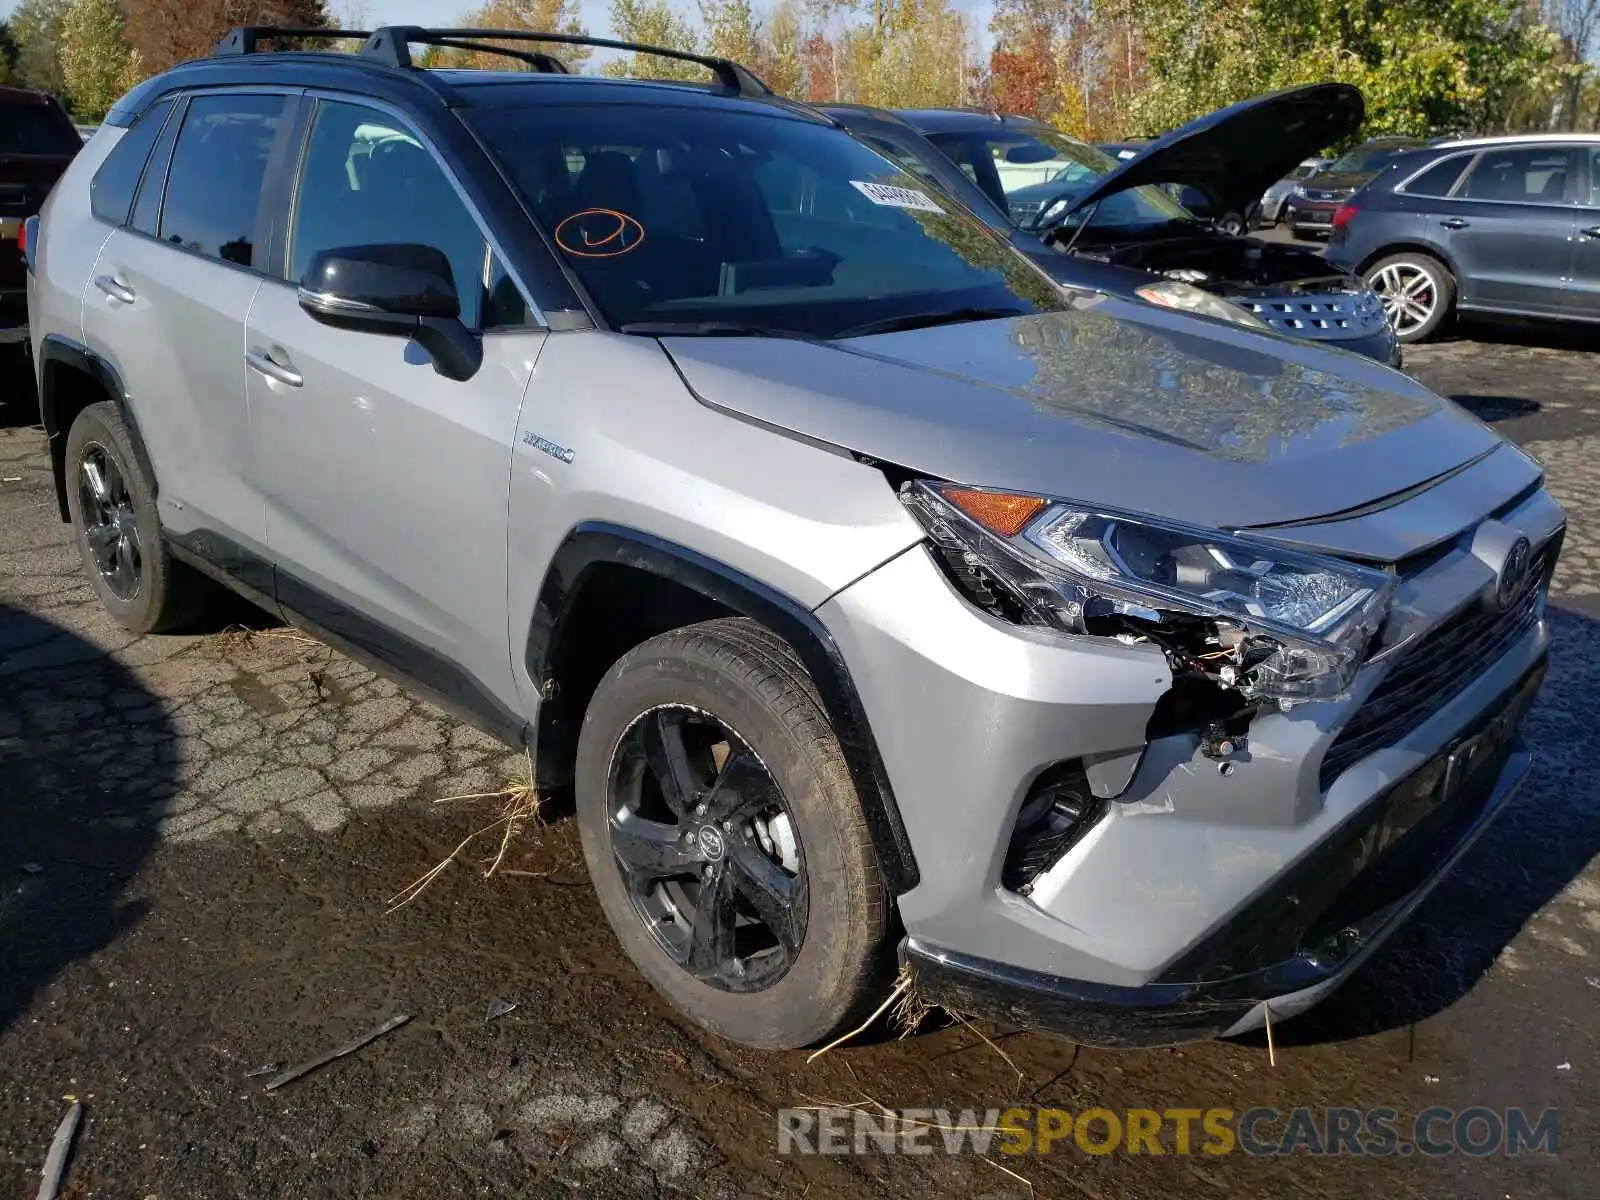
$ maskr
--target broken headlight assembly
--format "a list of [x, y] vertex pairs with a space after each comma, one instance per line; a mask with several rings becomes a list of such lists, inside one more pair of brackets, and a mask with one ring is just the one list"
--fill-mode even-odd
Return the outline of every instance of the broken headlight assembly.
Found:
[[1339, 696], [1350, 685], [1388, 608], [1395, 583], [1390, 573], [1331, 558], [1291, 551], [1245, 537], [1043, 497], [919, 480], [903, 485], [902, 500], [922, 524], [961, 590], [980, 608], [1014, 623], [1047, 627], [1064, 632], [1151, 641], [1165, 650], [1176, 672], [1198, 672], [1246, 697], [1286, 702]]

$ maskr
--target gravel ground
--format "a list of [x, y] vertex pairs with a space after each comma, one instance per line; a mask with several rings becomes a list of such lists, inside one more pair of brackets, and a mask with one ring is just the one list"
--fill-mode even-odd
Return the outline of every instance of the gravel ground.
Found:
[[[1573, 522], [1555, 585], [1552, 672], [1526, 729], [1540, 756], [1530, 787], [1419, 913], [1347, 987], [1309, 1016], [1278, 1027], [1276, 1068], [1258, 1039], [1140, 1052], [1101, 1052], [1026, 1033], [955, 1025], [839, 1049], [822, 1058], [746, 1053], [698, 1033], [671, 1014], [624, 961], [585, 884], [574, 823], [561, 815], [519, 841], [510, 872], [485, 881], [467, 865], [450, 870], [414, 904], [387, 915], [385, 901], [492, 816], [492, 803], [434, 799], [501, 788], [521, 758], [319, 645], [270, 626], [190, 637], [129, 638], [94, 603], [55, 507], [40, 433], [28, 427], [0, 430], [0, 1196], [33, 1195], [45, 1149], [71, 1094], [87, 1104], [68, 1195], [121, 1197], [562, 1195], [1135, 1197], [1222, 1193], [1238, 1197], [1594, 1196], [1600, 1073], [1600, 739], [1600, 374], [1576, 335], [1541, 329], [1472, 329], [1462, 339], [1410, 351], [1407, 368], [1540, 455]], [[1412, 1115], [1430, 1105], [1560, 1107], [1559, 1155], [1445, 1160], [1053, 1155], [989, 1163], [974, 1157], [778, 1157], [774, 1111], [819, 1100], [978, 1109], [1021, 1103], [1113, 1108], [1387, 1105]], [[257, 1069], [308, 1059], [399, 1013], [414, 1019], [351, 1057], [269, 1094]], [[492, 1000], [518, 1007], [487, 1022]]]

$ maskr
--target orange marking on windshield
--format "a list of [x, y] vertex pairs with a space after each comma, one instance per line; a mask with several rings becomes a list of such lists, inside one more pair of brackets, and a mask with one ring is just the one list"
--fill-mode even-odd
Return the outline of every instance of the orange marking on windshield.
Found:
[[634, 250], [645, 241], [645, 231], [638, 221], [626, 213], [606, 208], [592, 208], [569, 215], [556, 226], [553, 237], [564, 252], [577, 257], [598, 258], [616, 257]]

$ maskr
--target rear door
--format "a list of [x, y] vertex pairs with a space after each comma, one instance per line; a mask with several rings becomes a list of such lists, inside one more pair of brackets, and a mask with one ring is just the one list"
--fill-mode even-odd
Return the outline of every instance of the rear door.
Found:
[[151, 155], [127, 223], [110, 236], [98, 259], [84, 301], [84, 340], [119, 370], [160, 482], [160, 514], [166, 529], [234, 570], [261, 564], [266, 551], [263, 499], [250, 484], [251, 431], [242, 358], [245, 320], [258, 288], [272, 216], [260, 202], [269, 170], [287, 154], [297, 100], [285, 94], [227, 93], [194, 96], [167, 120]]
[[1511, 145], [1483, 150], [1453, 195], [1437, 204], [1437, 223], [1458, 275], [1458, 303], [1463, 307], [1551, 315], [1562, 310], [1573, 256], [1576, 213], [1574, 202], [1579, 163], [1574, 148], [1564, 145]]
[[[424, 138], [397, 114], [360, 103], [328, 98], [318, 101], [300, 167], [284, 263], [256, 300], [245, 338], [228, 346], [236, 367], [247, 371], [255, 449], [254, 475], [268, 500], [268, 533], [281, 603], [475, 713], [502, 718], [521, 709], [510, 662], [506, 577], [510, 467], [521, 400], [546, 335], [465, 199]], [[404, 338], [333, 328], [312, 319], [298, 304], [296, 284], [316, 253], [346, 245], [419, 243], [440, 249], [451, 262], [464, 323], [483, 338], [484, 364], [472, 379], [460, 383], [438, 375], [424, 351]]]
[[1577, 215], [1577, 229], [1574, 241], [1574, 253], [1563, 315], [1600, 321], [1600, 143], [1579, 148], [1587, 171]]

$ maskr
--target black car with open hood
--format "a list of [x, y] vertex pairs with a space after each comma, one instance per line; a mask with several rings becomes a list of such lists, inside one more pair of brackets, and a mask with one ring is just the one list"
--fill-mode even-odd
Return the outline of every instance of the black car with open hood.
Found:
[[1242, 211], [1306, 157], [1356, 131], [1364, 115], [1361, 94], [1345, 84], [1317, 84], [1272, 94], [1215, 112], [1140, 147], [1140, 153], [1121, 161], [1031, 118], [965, 110], [884, 110], [851, 105], [824, 106], [826, 111], [864, 141], [971, 208], [1061, 282], [1349, 349], [1397, 365], [1399, 350], [1377, 297], [1358, 279], [1307, 249], [1227, 233], [1183, 207], [1168, 189], [1202, 191], [1212, 202], [1211, 211]]

